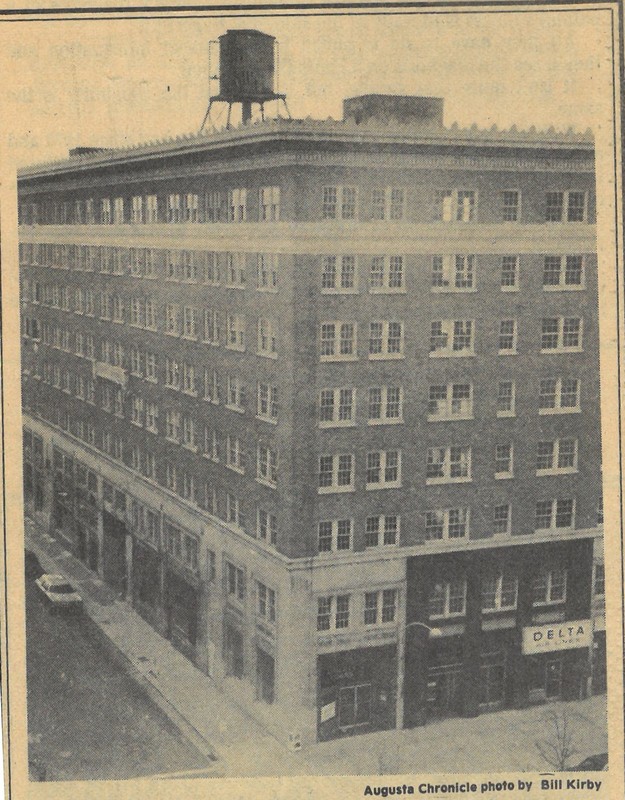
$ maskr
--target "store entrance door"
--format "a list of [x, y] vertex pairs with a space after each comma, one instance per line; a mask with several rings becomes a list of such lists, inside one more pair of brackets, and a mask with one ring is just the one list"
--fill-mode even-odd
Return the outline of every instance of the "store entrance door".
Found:
[[562, 698], [562, 661], [560, 657], [550, 657], [541, 655], [530, 657], [529, 674], [530, 702], [539, 703]]
[[339, 728], [343, 730], [354, 728], [363, 725], [368, 725], [371, 720], [371, 684], [367, 683], [353, 686], [343, 687], [339, 690], [338, 699], [338, 720]]
[[429, 717], [443, 717], [460, 715], [462, 708], [462, 687], [461, 683], [462, 671], [462, 664], [457, 663], [433, 667], [428, 670], [427, 701]]
[[545, 694], [547, 699], [556, 699], [560, 698], [562, 691], [562, 661], [559, 659], [550, 659], [546, 661], [545, 676]]
[[505, 694], [505, 656], [503, 652], [499, 651], [483, 655], [480, 674], [481, 680], [481, 690], [480, 705], [484, 711], [500, 709], [503, 706]]
[[225, 653], [226, 673], [242, 680], [244, 672], [243, 636], [237, 629], [227, 624], [225, 627]]

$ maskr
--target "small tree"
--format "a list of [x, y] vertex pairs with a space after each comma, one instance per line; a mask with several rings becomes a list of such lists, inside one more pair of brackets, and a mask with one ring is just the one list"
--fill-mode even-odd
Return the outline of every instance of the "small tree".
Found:
[[560, 710], [552, 709], [543, 718], [547, 734], [547, 738], [535, 741], [535, 745], [542, 759], [558, 771], [563, 771], [567, 769], [570, 758], [578, 752], [574, 743], [574, 716], [565, 709]]

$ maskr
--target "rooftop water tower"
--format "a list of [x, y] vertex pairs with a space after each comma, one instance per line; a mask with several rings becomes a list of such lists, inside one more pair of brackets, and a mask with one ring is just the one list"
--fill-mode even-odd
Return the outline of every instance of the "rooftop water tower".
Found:
[[[216, 102], [228, 103], [227, 127], [230, 127], [232, 105], [240, 102], [242, 109], [242, 121], [244, 125], [252, 118], [252, 105], [256, 102], [260, 107], [261, 115], [264, 120], [264, 104], [269, 101], [282, 100], [288, 113], [285, 95], [276, 92], [276, 64], [278, 60], [278, 45], [275, 37], [256, 30], [239, 29], [229, 30], [216, 41], [209, 42], [209, 92], [211, 81], [219, 80], [219, 94], [210, 96], [208, 108], [200, 130], [202, 132], [210, 115], [212, 105]], [[219, 45], [219, 76], [212, 75], [211, 67], [213, 45]]]

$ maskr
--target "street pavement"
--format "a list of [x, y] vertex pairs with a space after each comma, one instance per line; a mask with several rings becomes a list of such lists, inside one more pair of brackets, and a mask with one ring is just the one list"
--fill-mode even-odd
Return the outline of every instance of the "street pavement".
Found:
[[[151, 697], [163, 698], [160, 707], [188, 733], [203, 754], [215, 753], [217, 758], [212, 769], [177, 768], [166, 759], [159, 760], [158, 777], [184, 772], [187, 776], [240, 777], [263, 776], [449, 773], [545, 772], [553, 769], [541, 759], [535, 742], [550, 736], [546, 716], [552, 709], [569, 716], [573, 732], [575, 752], [569, 763], [576, 764], [588, 755], [607, 751], [606, 695], [602, 695], [579, 701], [484, 714], [472, 719], [454, 718], [432, 723], [425, 727], [372, 733], [317, 744], [295, 753], [288, 751], [206, 676], [144, 621], [127, 603], [115, 598], [111, 591], [53, 538], [27, 518], [26, 523], [26, 546], [38, 553], [44, 565], [54, 565], [78, 587], [85, 600], [86, 612], [124, 659], [130, 672], [151, 689]], [[120, 773], [110, 777], [124, 777], [122, 768], [112, 763], [111, 770]]]
[[88, 619], [80, 616], [51, 615], [49, 608], [42, 603], [33, 580], [29, 580], [26, 587], [27, 639], [27, 696], [29, 743], [29, 759], [33, 776], [53, 780], [73, 780], [131, 778], [172, 771], [211, 769], [212, 763], [186, 740], [159, 708], [155, 706], [123, 669], [114, 662], [93, 631]]

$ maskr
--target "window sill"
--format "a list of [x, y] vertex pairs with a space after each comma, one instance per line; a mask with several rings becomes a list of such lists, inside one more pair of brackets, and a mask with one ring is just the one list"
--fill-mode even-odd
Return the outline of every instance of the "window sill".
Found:
[[513, 411], [498, 411], [497, 414], [497, 418], [508, 418], [506, 419], [515, 418], [517, 414]]
[[508, 293], [514, 293], [519, 291], [519, 287], [517, 286], [501, 286], [500, 288], [501, 292]]
[[539, 415], [553, 415], [572, 414], [576, 414], [581, 413], [581, 407], [571, 407], [569, 408], [551, 408], [539, 409]]
[[261, 415], [256, 415], [257, 420], [269, 423], [276, 426], [278, 421], [277, 418], [273, 418]]
[[477, 287], [463, 288], [459, 288], [451, 286], [431, 286], [430, 290], [432, 294], [469, 294], [477, 292]]
[[257, 351], [256, 354], [259, 357], [267, 358], [270, 359], [277, 360], [278, 356], [278, 354], [274, 352], [271, 352]]
[[227, 344], [226, 347], [229, 351], [236, 352], [244, 353], [246, 348]]
[[579, 353], [583, 352], [583, 347], [579, 346], [580, 347], [562, 348], [550, 348], [546, 349], [542, 348], [540, 351], [541, 354], [558, 354], [575, 353]]
[[371, 361], [396, 360], [403, 360], [405, 357], [403, 353], [396, 353], [391, 354], [385, 353], [379, 354], [368, 354], [368, 360]]
[[444, 477], [442, 478], [426, 478], [426, 485], [438, 485], [451, 484], [468, 483], [472, 482], [472, 477], [448, 478]]
[[244, 469], [234, 465], [235, 464], [230, 464], [226, 463], [225, 466], [230, 470], [237, 473], [237, 474], [244, 475], [245, 473]]
[[379, 287], [373, 288], [369, 287], [369, 294], [374, 295], [403, 295], [407, 294], [407, 290], [403, 287], [394, 288], [384, 287]]
[[317, 426], [321, 429], [346, 428], [352, 428], [356, 427], [356, 423], [352, 421], [341, 422], [330, 421], [332, 422], [319, 422]]
[[402, 486], [401, 482], [394, 483], [374, 484], [366, 484], [365, 488], [367, 492], [368, 491], [387, 489], [392, 489], [401, 488]]
[[587, 288], [585, 284], [575, 285], [550, 285], [542, 287], [544, 292], [561, 292], [565, 291], [578, 292], [583, 291]]
[[429, 352], [429, 358], [446, 358], [471, 357], [475, 357], [475, 352], [471, 350], [464, 351], [434, 351]]
[[359, 290], [354, 288], [346, 289], [321, 288], [321, 295], [355, 295], [359, 294]]
[[501, 356], [516, 356], [518, 355], [518, 351], [516, 350], [498, 350], [498, 355]]
[[355, 362], [359, 359], [357, 355], [350, 355], [348, 356], [320, 356], [321, 363], [334, 363]]
[[390, 425], [399, 425], [404, 423], [403, 417], [397, 418], [371, 419], [368, 420], [367, 424], [371, 426]]
[[201, 343], [212, 347], [217, 347], [219, 346], [219, 342], [210, 340], [203, 339]]
[[514, 477], [513, 473], [505, 472], [507, 473], [495, 473], [494, 478], [497, 480], [502, 480], [511, 479]]
[[[235, 406], [230, 404], [225, 404], [225, 408], [229, 410], [233, 411], [239, 414], [243, 414], [245, 413], [245, 409], [239, 406]], [[215, 401], [211, 401], [209, 402], [213, 402]]]
[[428, 415], [427, 422], [447, 422], [462, 421], [473, 420], [475, 416], [471, 415], [465, 415], [443, 416], [436, 416]]
[[258, 476], [255, 479], [257, 483], [272, 489], [276, 489], [277, 487], [277, 483], [271, 481]]
[[318, 494], [330, 494], [347, 493], [351, 493], [355, 491], [354, 487], [350, 485], [351, 486], [337, 487], [339, 486], [322, 487], [318, 487]]
[[575, 474], [579, 473], [577, 468], [555, 468], [553, 469], [544, 469], [536, 470], [536, 476], [553, 476]]

